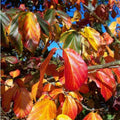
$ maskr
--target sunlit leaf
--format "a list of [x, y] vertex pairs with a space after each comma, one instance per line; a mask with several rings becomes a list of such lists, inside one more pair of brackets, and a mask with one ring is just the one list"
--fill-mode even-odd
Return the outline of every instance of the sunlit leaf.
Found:
[[117, 19], [117, 23], [120, 24], [120, 17], [117, 17], [119, 18], [115, 18]]
[[81, 19], [81, 15], [79, 11], [77, 9], [74, 13], [73, 18], [71, 20], [72, 22], [77, 21], [79, 21]]
[[85, 27], [84, 30], [85, 31], [80, 33], [88, 40], [88, 41], [94, 50], [97, 51], [100, 45], [101, 39], [100, 33], [98, 32], [94, 29], [90, 27]]
[[83, 120], [103, 120], [99, 114], [92, 112], [91, 111], [88, 115], [87, 114]]
[[61, 114], [57, 116], [56, 120], [72, 120], [70, 117], [64, 114]]
[[75, 101], [71, 96], [67, 96], [64, 102], [62, 109], [62, 114], [68, 115], [71, 119], [75, 119], [75, 118], [77, 115], [78, 110], [77, 105]]
[[10, 109], [10, 105], [13, 99], [14, 94], [15, 95], [18, 88], [16, 84], [15, 84], [6, 91], [4, 93], [2, 97], [2, 101], [1, 105], [3, 110], [6, 112], [8, 112]]
[[63, 89], [59, 88], [57, 89], [55, 89], [48, 94], [54, 99], [60, 94], [63, 93]]
[[84, 84], [87, 77], [87, 71], [88, 73], [87, 68], [87, 66], [83, 59], [82, 58], [78, 53], [71, 49], [64, 49], [63, 53], [63, 57], [65, 62], [65, 71], [64, 69], [65, 76], [65, 87], [70, 90], [76, 90], [78, 89]]
[[19, 32], [20, 32], [22, 36], [22, 40], [24, 45], [24, 47], [26, 47], [29, 51], [34, 52], [34, 51], [37, 47], [39, 43], [40, 39], [40, 28], [39, 24], [37, 20], [37, 18], [35, 14], [31, 12], [24, 12], [19, 16], [18, 20]]
[[30, 113], [30, 112], [32, 108], [33, 104], [30, 93], [28, 93], [30, 92], [25, 89], [27, 88], [19, 88], [16, 93], [15, 97], [14, 98], [14, 109], [13, 107], [14, 112], [18, 118], [23, 118]]
[[18, 51], [19, 52], [21, 53], [23, 51], [23, 47], [22, 38], [19, 32], [18, 31], [18, 19], [19, 15], [18, 15], [14, 18], [13, 19], [10, 25], [10, 31], [9, 36], [8, 36], [12, 44]]
[[100, 69], [97, 73], [91, 74], [91, 77], [90, 77], [96, 84], [100, 89], [101, 93], [105, 100], [106, 101], [110, 99], [114, 93], [116, 88], [116, 85], [114, 77], [112, 73], [112, 70], [107, 68], [105, 69]]
[[112, 22], [109, 27], [109, 28], [114, 35], [118, 34], [116, 32], [116, 28], [117, 22], [115, 21], [116, 22]]
[[72, 24], [71, 25], [71, 20], [70, 16], [66, 13], [60, 10], [58, 10], [56, 11], [57, 15], [58, 15], [62, 18], [63, 22], [63, 24], [68, 28], [66, 29], [70, 29], [70, 28]]
[[73, 49], [79, 53], [81, 49], [80, 45], [81, 47], [81, 37], [82, 37], [77, 31], [73, 30], [71, 30], [64, 32], [60, 37], [60, 41], [64, 43], [63, 46], [63, 48], [69, 48]]
[[20, 70], [18, 69], [14, 71], [11, 71], [9, 74], [14, 78], [20, 75]]
[[52, 100], [46, 99], [41, 101], [36, 102], [36, 103], [33, 107], [31, 112], [28, 117], [27, 120], [34, 120], [34, 119], [38, 120], [42, 120], [46, 119], [47, 120], [51, 120], [55, 118], [56, 116], [56, 105], [55, 104]]
[[46, 12], [44, 17], [46, 21], [47, 20], [50, 24], [54, 24], [53, 23], [55, 20], [55, 10], [53, 9], [48, 9]]

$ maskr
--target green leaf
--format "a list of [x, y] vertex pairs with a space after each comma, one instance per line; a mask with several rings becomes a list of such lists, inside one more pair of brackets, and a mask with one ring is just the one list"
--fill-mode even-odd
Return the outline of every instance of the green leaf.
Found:
[[10, 20], [6, 14], [7, 13], [5, 13], [1, 11], [0, 12], [0, 22], [2, 23], [4, 27], [9, 25], [10, 21]]
[[47, 12], [46, 12], [44, 17], [46, 21], [47, 20], [51, 25], [54, 21], [55, 19], [55, 10], [53, 9], [48, 9]]
[[72, 25], [70, 16], [66, 13], [60, 10], [56, 10], [57, 15], [61, 17], [63, 22], [63, 26], [64, 25], [69, 29], [71, 26]]
[[37, 19], [39, 23], [43, 33], [45, 33], [48, 37], [49, 35], [49, 23], [43, 19], [41, 18], [39, 13], [36, 13]]
[[6, 32], [4, 27], [1, 23], [1, 44], [4, 46], [8, 46], [9, 42], [9, 40], [6, 34]]
[[23, 50], [23, 47], [22, 38], [19, 32], [18, 31], [18, 18], [20, 15], [21, 14], [18, 15], [13, 19], [11, 24], [10, 29], [9, 37], [11, 42], [14, 47], [15, 45], [15, 47], [18, 51], [20, 54]]
[[81, 49], [80, 45], [81, 47], [81, 40], [82, 36], [76, 31], [74, 30], [70, 30], [65, 32], [61, 35], [60, 39], [60, 43], [61, 42], [65, 43], [63, 45], [64, 50], [65, 48], [69, 48], [73, 49], [79, 53]]

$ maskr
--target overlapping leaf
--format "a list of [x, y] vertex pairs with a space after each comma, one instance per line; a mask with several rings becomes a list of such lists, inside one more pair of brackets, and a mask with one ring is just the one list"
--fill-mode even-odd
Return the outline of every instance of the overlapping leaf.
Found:
[[92, 112], [91, 112], [86, 116], [85, 117], [83, 120], [103, 120], [99, 114]]
[[15, 16], [15, 19], [14, 17], [11, 23], [10, 28], [9, 38], [13, 46], [15, 46], [15, 47], [18, 51], [20, 54], [23, 50], [23, 47], [22, 38], [19, 32], [18, 31], [18, 20], [19, 14]]
[[27, 120], [34, 120], [34, 119], [38, 120], [42, 120], [46, 119], [47, 120], [51, 120], [55, 118], [56, 116], [56, 105], [55, 104], [52, 100], [46, 99], [41, 101], [36, 102], [36, 103], [33, 107], [31, 112], [28, 117]]
[[21, 88], [19, 89], [18, 89], [14, 98], [14, 109], [13, 107], [14, 112], [18, 118], [24, 118], [25, 116], [29, 114], [32, 108], [33, 104], [30, 93], [25, 89], [27, 88]]
[[87, 68], [87, 66], [83, 59], [82, 58], [78, 53], [71, 49], [64, 49], [63, 53], [63, 57], [65, 62], [65, 67], [64, 71], [65, 75], [65, 87], [70, 90], [77, 90], [84, 84], [86, 79], [87, 79], [87, 71], [88, 73]]
[[24, 12], [20, 15], [22, 16], [19, 16], [18, 21], [19, 28], [19, 32], [20, 32], [22, 36], [22, 40], [24, 45], [24, 47], [26, 47], [29, 51], [34, 52], [34, 51], [37, 47], [39, 43], [40, 39], [40, 27], [38, 21], [37, 23], [37, 18], [35, 14], [31, 12]]
[[62, 114], [68, 115], [71, 119], [75, 119], [75, 118], [77, 115], [78, 109], [77, 105], [75, 101], [71, 96], [67, 96], [63, 104], [62, 110]]
[[64, 25], [68, 28], [66, 29], [70, 29], [70, 28], [72, 24], [71, 23], [71, 19], [68, 14], [60, 10], [56, 10], [57, 15], [61, 17], [63, 22], [63, 26]]
[[18, 88], [16, 84], [13, 85], [13, 86], [6, 91], [4, 93], [2, 97], [2, 105], [1, 103], [2, 109], [6, 112], [8, 112], [10, 109], [11, 102], [13, 99], [14, 94], [15, 96], [16, 91]]
[[55, 10], [53, 9], [48, 9], [46, 12], [44, 17], [46, 21], [47, 20], [50, 24], [53, 24], [55, 20]]
[[104, 97], [105, 101], [109, 100], [115, 91], [116, 87], [116, 85], [114, 77], [112, 73], [111, 69], [105, 68], [107, 69], [102, 69], [97, 72], [98, 73], [92, 74], [91, 74], [90, 78], [94, 81], [99, 88], [100, 88], [102, 96]]
[[101, 39], [100, 33], [98, 32], [94, 29], [90, 27], [85, 27], [84, 30], [85, 31], [80, 33], [88, 40], [88, 41], [94, 50], [97, 51], [100, 45]]
[[80, 45], [81, 47], [81, 37], [82, 37], [77, 31], [73, 30], [71, 30], [64, 32], [60, 37], [60, 41], [64, 43], [63, 46], [63, 48], [69, 48], [73, 49], [79, 53], [81, 49]]

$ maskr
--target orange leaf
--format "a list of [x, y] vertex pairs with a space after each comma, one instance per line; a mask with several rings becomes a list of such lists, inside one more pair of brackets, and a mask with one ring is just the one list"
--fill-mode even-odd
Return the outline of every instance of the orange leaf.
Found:
[[36, 97], [39, 96], [39, 87], [38, 89], [39, 82], [35, 83], [32, 87], [32, 92], [31, 90], [32, 97], [34, 100], [35, 101], [36, 101]]
[[29, 51], [34, 52], [34, 51], [38, 45], [39, 44], [40, 36], [40, 27], [38, 22], [37, 21], [36, 15], [34, 13], [30, 12], [23, 12], [19, 17], [18, 19], [19, 31], [21, 33], [24, 46], [29, 50]]
[[13, 107], [14, 112], [18, 118], [23, 118], [30, 113], [30, 112], [32, 108], [33, 104], [30, 93], [24, 88], [19, 88], [21, 89], [18, 89], [14, 98], [14, 109]]
[[57, 88], [59, 89], [53, 89], [55, 90], [51, 91], [49, 95], [54, 99], [60, 94], [63, 93], [63, 89], [61, 88]]
[[106, 101], [111, 98], [111, 97], [115, 91], [116, 85], [114, 77], [112, 73], [111, 69], [105, 68], [107, 69], [100, 69], [97, 73], [96, 71], [96, 76], [92, 75], [90, 78], [94, 81], [99, 88], [101, 88], [100, 91], [101, 89], [101, 93], [105, 100]]
[[103, 43], [104, 45], [108, 45], [112, 43], [113, 42], [113, 38], [106, 32], [102, 34], [103, 38]]
[[49, 54], [42, 64], [41, 63], [40, 70], [40, 76], [39, 85], [40, 91], [42, 91], [43, 85], [42, 86], [44, 75], [45, 73], [47, 68], [50, 61], [50, 60], [57, 49], [58, 48], [53, 48], [50, 52]]
[[77, 105], [75, 101], [71, 96], [67, 96], [64, 102], [62, 110], [62, 114], [68, 115], [71, 119], [75, 119], [77, 115], [78, 109]]
[[69, 116], [62, 114], [61, 114], [57, 116], [56, 120], [72, 120]]
[[44, 119], [49, 120], [51, 120], [55, 118], [56, 116], [56, 107], [55, 103], [51, 100], [47, 99], [44, 99], [44, 100], [36, 102], [36, 103], [33, 107], [31, 113], [29, 115], [27, 120], [35, 120], [33, 119], [40, 120], [46, 120]]
[[83, 120], [103, 120], [99, 114], [92, 112], [91, 112], [86, 116], [85, 117]]
[[117, 17], [119, 18], [115, 18], [117, 19], [117, 23], [120, 24], [120, 17]]
[[6, 91], [5, 92], [2, 97], [2, 102], [1, 106], [2, 104], [2, 109], [6, 112], [8, 112], [10, 110], [10, 106], [12, 99], [13, 101], [13, 96], [15, 95], [18, 88], [18, 87], [15, 83], [13, 86]]
[[65, 87], [70, 90], [76, 90], [78, 89], [84, 84], [87, 77], [88, 69], [87, 71], [87, 66], [83, 59], [82, 58], [78, 53], [73, 50], [68, 48], [69, 49], [64, 49], [63, 52], [63, 56], [65, 63], [65, 68], [64, 72], [65, 76]]
[[9, 74], [14, 78], [19, 76], [20, 74], [20, 70], [18, 69], [14, 71], [11, 71]]

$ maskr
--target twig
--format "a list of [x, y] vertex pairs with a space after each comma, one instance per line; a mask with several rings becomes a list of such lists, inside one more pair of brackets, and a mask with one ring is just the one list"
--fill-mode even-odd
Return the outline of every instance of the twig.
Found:
[[116, 61], [104, 64], [100, 65], [98, 65], [88, 66], [88, 70], [95, 70], [103, 68], [111, 68], [120, 67], [120, 60]]
[[93, 16], [102, 23], [106, 30], [114, 40], [118, 43], [120, 43], [120, 42], [113, 34], [109, 28], [105, 21], [103, 21], [99, 16], [98, 17], [94, 11], [93, 11], [88, 7], [84, 4], [83, 3], [83, 7], [87, 9], [91, 14]]

